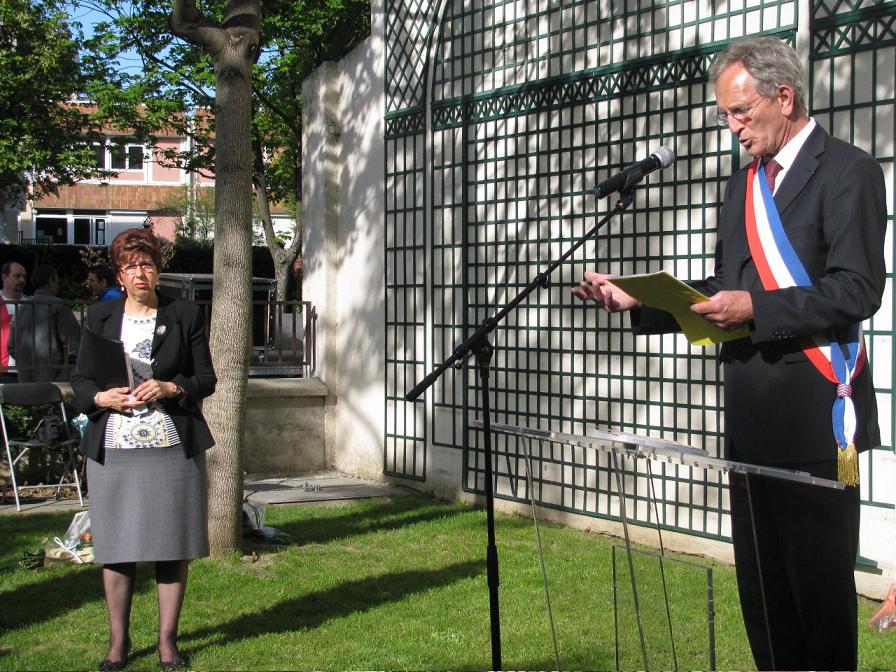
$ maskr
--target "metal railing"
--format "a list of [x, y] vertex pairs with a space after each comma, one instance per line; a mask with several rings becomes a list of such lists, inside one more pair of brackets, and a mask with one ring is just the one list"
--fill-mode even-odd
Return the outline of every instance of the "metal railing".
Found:
[[[308, 301], [257, 300], [252, 302], [251, 349], [249, 372], [250, 377], [312, 377], [316, 369], [316, 327], [317, 315], [316, 308]], [[207, 328], [211, 331], [211, 301], [194, 301], [205, 310]]]
[[[317, 313], [315, 307], [308, 301], [259, 301], [252, 302], [251, 349], [249, 375], [255, 377], [312, 377], [316, 368], [316, 329]], [[77, 355], [77, 347], [67, 330], [48, 326], [54, 308], [63, 307], [72, 311], [77, 322], [82, 325], [84, 314], [89, 305], [81, 302], [27, 299], [16, 301], [0, 301], [0, 310], [7, 310], [7, 306], [14, 307], [17, 316], [24, 305], [31, 314], [30, 318], [22, 323], [14, 321], [1, 337], [8, 339], [12, 334], [16, 359], [14, 366], [0, 366], [1, 382], [15, 382], [19, 378], [26, 380], [68, 381], [74, 369]], [[195, 301], [205, 311], [207, 328], [211, 326], [211, 301]], [[28, 333], [21, 332], [20, 324], [27, 324]]]
[[0, 311], [4, 312], [2, 323], [3, 354], [15, 355], [14, 365], [0, 361], [0, 374], [4, 382], [64, 382], [70, 380], [77, 356], [78, 343], [83, 316], [87, 306], [83, 303], [37, 298], [28, 298], [20, 300], [0, 302]]
[[22, 231], [18, 231], [18, 245], [50, 245], [55, 244], [52, 236], [42, 236], [31, 238], [25, 238]]
[[316, 329], [317, 315], [316, 308], [308, 301], [297, 302], [275, 301], [266, 303], [266, 308], [269, 312], [268, 324], [273, 328], [270, 343], [260, 355], [265, 367], [270, 367], [271, 372], [276, 372], [277, 366], [288, 365], [292, 361], [296, 361], [296, 355], [300, 353], [302, 362], [302, 377], [312, 377], [316, 369]]

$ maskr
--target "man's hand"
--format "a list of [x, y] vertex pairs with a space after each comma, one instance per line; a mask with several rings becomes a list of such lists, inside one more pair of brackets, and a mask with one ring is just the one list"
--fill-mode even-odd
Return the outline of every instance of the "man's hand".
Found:
[[728, 330], [735, 329], [748, 323], [753, 319], [753, 307], [750, 292], [737, 290], [735, 291], [721, 291], [712, 296], [709, 301], [694, 304], [689, 308], [694, 312], [699, 314], [718, 327]]
[[608, 281], [612, 277], [610, 276], [588, 271], [584, 274], [584, 278], [577, 287], [571, 289], [572, 294], [584, 301], [593, 300], [608, 313], [626, 311], [637, 307], [641, 304], [635, 299]]

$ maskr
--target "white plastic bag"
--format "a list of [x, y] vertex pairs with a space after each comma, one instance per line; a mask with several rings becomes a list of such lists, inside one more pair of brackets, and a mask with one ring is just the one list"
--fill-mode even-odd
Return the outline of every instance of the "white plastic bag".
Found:
[[76, 513], [63, 538], [63, 542], [66, 546], [77, 545], [83, 542], [89, 542], [93, 539], [90, 534], [90, 525], [89, 512], [83, 511]]
[[90, 527], [89, 513], [85, 511], [76, 513], [63, 538], [54, 537], [52, 542], [48, 541], [44, 544], [45, 558], [45, 565], [62, 563], [83, 564], [94, 562], [94, 552]]
[[264, 526], [266, 506], [263, 502], [250, 502], [247, 498], [242, 505], [242, 512], [243, 526], [244, 530], [253, 531], [261, 530]]
[[243, 530], [244, 534], [255, 536], [268, 541], [273, 541], [287, 544], [292, 542], [289, 536], [283, 533], [276, 528], [264, 525], [266, 504], [262, 502], [250, 502], [248, 499], [243, 502], [242, 508]]
[[882, 604], [869, 621], [869, 625], [874, 629], [881, 633], [890, 628], [896, 628], [896, 582], [890, 588], [887, 597]]

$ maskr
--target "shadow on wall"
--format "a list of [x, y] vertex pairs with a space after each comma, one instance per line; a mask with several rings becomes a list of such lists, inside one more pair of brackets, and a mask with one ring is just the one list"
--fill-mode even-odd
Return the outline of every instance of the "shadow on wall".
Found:
[[[368, 421], [369, 409], [353, 408], [351, 399], [362, 397], [366, 389], [382, 387], [385, 337], [384, 324], [384, 271], [382, 253], [384, 248], [383, 151], [383, 127], [381, 75], [375, 70], [380, 59], [370, 57], [370, 51], [383, 48], [380, 41], [371, 37], [337, 64], [326, 64], [316, 73], [323, 90], [318, 91], [318, 105], [306, 145], [322, 150], [312, 158], [316, 167], [323, 168], [323, 175], [314, 170], [304, 172], [310, 194], [323, 194], [322, 204], [335, 224], [308, 234], [317, 244], [307, 246], [303, 261], [306, 278], [336, 274], [340, 281], [327, 280], [325, 300], [316, 299], [321, 303], [319, 333], [326, 331], [327, 349], [338, 354], [339, 372], [330, 371], [326, 381], [338, 398], [342, 416], [362, 425], [372, 444], [380, 445], [382, 429]], [[339, 68], [335, 78], [328, 77], [327, 68]], [[327, 118], [333, 108], [338, 111], [338, 119]], [[327, 357], [322, 350], [318, 357]]]
[[[709, 397], [719, 397], [720, 382], [712, 350], [697, 351], [678, 339], [630, 337], [627, 317], [606, 315], [571, 298], [568, 287], [594, 266], [613, 273], [645, 272], [665, 267], [686, 279], [698, 279], [711, 270], [716, 216], [728, 175], [748, 161], [746, 155], [732, 156], [730, 134], [709, 124], [714, 106], [711, 84], [686, 87], [673, 84], [643, 96], [631, 92], [565, 110], [537, 111], [514, 117], [512, 132], [495, 130], [502, 120], [479, 124], [470, 133], [476, 140], [466, 172], [458, 170], [459, 162], [445, 169], [445, 193], [456, 198], [467, 188], [473, 212], [467, 231], [475, 241], [481, 226], [483, 240], [466, 248], [473, 264], [449, 266], [443, 278], [446, 320], [469, 321], [470, 326], [497, 311], [534, 274], [560, 255], [557, 239], [585, 232], [608, 207], [583, 193], [600, 171], [608, 172], [634, 159], [635, 141], [660, 144], [647, 111], [659, 116], [684, 91], [686, 102], [676, 103], [683, 128], [666, 127], [663, 132], [681, 158], [666, 176], [660, 197], [640, 189], [633, 211], [610, 222], [597, 238], [554, 274], [550, 289], [537, 291], [494, 336], [494, 344], [505, 353], [514, 348], [514, 367], [496, 396], [510, 422], [599, 419], [617, 427], [651, 427], [690, 443], [715, 445], [723, 430]], [[352, 407], [358, 391], [378, 387], [383, 381], [383, 203], [382, 132], [368, 133], [363, 124], [373, 116], [382, 124], [379, 81], [374, 59], [361, 59], [355, 51], [341, 63], [342, 100], [358, 114], [342, 114], [339, 139], [326, 139], [326, 124], [317, 124], [315, 140], [335, 168], [326, 178], [338, 193], [339, 226], [333, 228], [327, 263], [369, 293], [369, 301], [350, 303], [330, 296], [322, 319], [344, 324], [343, 341], [335, 344], [354, 394], [340, 400], [376, 444], [382, 440], [379, 427], [366, 421], [370, 409]], [[818, 119], [830, 132], [882, 156], [891, 156], [893, 139], [873, 138], [874, 124], [862, 122], [869, 110], [851, 109], [853, 80], [860, 84], [862, 99], [873, 100], [873, 52], [856, 60], [836, 58], [830, 74], [819, 69], [816, 106], [843, 107]], [[538, 82], [545, 64], [564, 60], [561, 33], [551, 36], [544, 59], [514, 63], [501, 71], [501, 86]], [[466, 330], [447, 327], [435, 333], [434, 362], [443, 361]], [[305, 261], [309, 274], [323, 272], [325, 247], [320, 246]], [[467, 371], [447, 374], [442, 390], [462, 387]], [[409, 172], [405, 198], [416, 207], [423, 202]], [[521, 45], [529, 41], [524, 20], [507, 26]], [[466, 316], [459, 313], [468, 273], [473, 307]], [[372, 249], [377, 260], [343, 269]], [[472, 80], [474, 93], [487, 93], [489, 79]], [[695, 394], [677, 386], [686, 381], [713, 393]], [[670, 409], [669, 399], [681, 400], [690, 410]], [[893, 324], [875, 324], [876, 329], [892, 333]], [[697, 34], [684, 48], [701, 46]], [[462, 135], [446, 134], [445, 147]], [[462, 395], [443, 395], [449, 406]], [[488, 152], [500, 136], [500, 152]], [[639, 388], [623, 380], [635, 374]], [[353, 324], [373, 328], [360, 334]], [[472, 389], [471, 401], [477, 408], [480, 401]], [[457, 209], [457, 201], [440, 207]], [[609, 64], [587, 62], [587, 68]]]

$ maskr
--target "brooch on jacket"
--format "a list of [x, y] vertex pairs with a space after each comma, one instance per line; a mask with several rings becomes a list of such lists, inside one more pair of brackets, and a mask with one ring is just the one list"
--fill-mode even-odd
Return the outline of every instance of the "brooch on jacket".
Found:
[[165, 325], [162, 325], [158, 326], [155, 332], [157, 336], [163, 336], [166, 332], [167, 329]]

